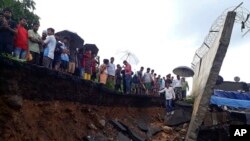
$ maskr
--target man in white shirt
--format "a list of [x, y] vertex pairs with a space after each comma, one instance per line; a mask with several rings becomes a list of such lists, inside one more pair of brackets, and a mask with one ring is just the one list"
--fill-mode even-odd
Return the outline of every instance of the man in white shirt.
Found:
[[167, 114], [167, 115], [174, 114], [173, 107], [173, 103], [172, 103], [175, 98], [175, 93], [173, 88], [171, 86], [170, 88], [170, 83], [168, 82], [166, 82], [166, 84], [165, 88], [159, 91], [159, 93], [165, 92], [165, 101], [166, 99], [165, 103]]
[[114, 57], [111, 57], [110, 62], [107, 67], [108, 75], [108, 80], [107, 78], [109, 85], [110, 83], [111, 88], [114, 88], [115, 82], [115, 70], [116, 70], [114, 62]]
[[49, 28], [48, 27], [47, 32], [48, 35], [44, 41], [44, 44], [46, 44], [44, 51], [43, 64], [46, 68], [51, 68], [52, 70], [52, 64], [54, 57], [54, 52], [56, 45], [56, 40], [54, 35], [54, 31], [55, 32], [53, 28]]
[[173, 85], [177, 100], [182, 100], [182, 87], [181, 80], [179, 75], [177, 75], [177, 78], [173, 80]]

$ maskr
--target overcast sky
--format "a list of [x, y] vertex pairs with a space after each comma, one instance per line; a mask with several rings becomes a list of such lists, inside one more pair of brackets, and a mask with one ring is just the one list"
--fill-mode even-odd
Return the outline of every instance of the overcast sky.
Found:
[[[209, 29], [219, 15], [225, 10], [231, 7], [236, 6], [243, 1], [243, 7], [250, 9], [250, 4], [249, 0], [69, 0], [53, 0], [49, 1], [41, 0], [33, 0], [37, 3], [35, 13], [39, 15], [41, 20], [40, 32], [49, 27], [55, 28], [56, 32], [66, 29], [78, 33], [85, 41], [85, 43], [92, 43], [98, 46], [101, 59], [106, 58], [115, 57], [115, 64], [123, 62], [118, 55], [120, 51], [128, 50], [135, 54], [140, 61], [137, 66], [133, 66], [133, 70], [141, 66], [153, 68], [155, 72], [164, 76], [172, 71], [175, 67], [183, 65], [191, 67], [191, 63], [196, 50], [200, 47], [208, 33]], [[243, 38], [241, 36], [240, 24], [235, 24], [234, 30], [230, 45], [220, 73], [224, 78], [224, 80], [233, 80], [234, 76], [239, 76], [242, 81], [250, 82], [250, 67], [249, 63], [250, 57], [250, 33]], [[187, 80], [191, 81], [191, 78]]]

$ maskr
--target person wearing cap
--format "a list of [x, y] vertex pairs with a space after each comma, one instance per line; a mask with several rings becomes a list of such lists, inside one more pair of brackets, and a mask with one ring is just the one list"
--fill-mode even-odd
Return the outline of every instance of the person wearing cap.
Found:
[[4, 15], [3, 21], [5, 18], [6, 22], [2, 22], [2, 24], [0, 26], [0, 52], [11, 54], [12, 54], [14, 47], [14, 37], [17, 32], [16, 27], [16, 23], [11, 19], [12, 13], [11, 9], [10, 8], [7, 8], [3, 9], [3, 17]]

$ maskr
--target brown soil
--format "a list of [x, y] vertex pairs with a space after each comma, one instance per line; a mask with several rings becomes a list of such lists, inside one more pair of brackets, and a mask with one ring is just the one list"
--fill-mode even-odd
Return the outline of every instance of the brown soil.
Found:
[[[3, 135], [3, 140], [10, 141], [81, 141], [86, 136], [98, 137], [103, 140], [117, 141], [118, 130], [111, 124], [110, 120], [119, 120], [133, 130], [142, 137], [147, 138], [146, 134], [142, 131], [136, 126], [137, 121], [141, 119], [146, 119], [148, 123], [151, 127], [157, 127], [162, 128], [164, 125], [162, 118], [161, 118], [164, 113], [164, 109], [159, 107], [143, 108], [108, 107], [88, 105], [84, 105], [79, 103], [57, 101], [49, 102], [43, 102], [24, 100], [23, 104], [21, 109], [13, 112], [13, 114], [5, 125]], [[150, 140], [155, 141], [177, 140], [180, 136], [179, 130], [170, 130], [166, 131], [162, 131], [152, 137]]]

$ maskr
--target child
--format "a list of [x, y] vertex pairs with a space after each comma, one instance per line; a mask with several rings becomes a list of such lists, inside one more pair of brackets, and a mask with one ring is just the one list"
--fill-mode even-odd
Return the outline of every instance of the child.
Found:
[[165, 88], [157, 92], [161, 93], [164, 92], [165, 92], [165, 101], [166, 99], [165, 103], [166, 107], [167, 115], [171, 115], [169, 114], [173, 115], [174, 114], [173, 107], [172, 103], [175, 98], [175, 93], [173, 88], [169, 86], [171, 85], [169, 84], [171, 83], [167, 82], [166, 81]]

